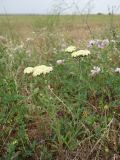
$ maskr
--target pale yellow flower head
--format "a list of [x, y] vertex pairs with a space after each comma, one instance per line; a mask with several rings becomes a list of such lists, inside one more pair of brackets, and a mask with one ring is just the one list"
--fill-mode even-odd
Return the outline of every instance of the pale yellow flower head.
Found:
[[79, 50], [77, 51], [72, 53], [71, 56], [74, 58], [82, 56], [89, 56], [87, 55], [91, 54], [89, 50]]
[[35, 68], [32, 67], [28, 67], [24, 69], [24, 74], [28, 74], [33, 73], [33, 69]]
[[75, 51], [76, 51], [76, 47], [74, 46], [69, 46], [69, 47], [65, 49], [65, 52], [71, 53]]
[[33, 72], [33, 77], [35, 77], [39, 75], [44, 74], [44, 75], [52, 71], [53, 69], [53, 67], [49, 67], [44, 65], [42, 65], [34, 67]]

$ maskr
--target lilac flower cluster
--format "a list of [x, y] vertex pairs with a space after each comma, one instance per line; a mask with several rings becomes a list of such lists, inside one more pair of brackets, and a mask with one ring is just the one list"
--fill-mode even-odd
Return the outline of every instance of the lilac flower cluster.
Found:
[[109, 45], [109, 43], [110, 43], [108, 39], [101, 40], [97, 39], [93, 40], [90, 40], [87, 46], [88, 48], [92, 48], [93, 46], [97, 46], [97, 47], [102, 49]]

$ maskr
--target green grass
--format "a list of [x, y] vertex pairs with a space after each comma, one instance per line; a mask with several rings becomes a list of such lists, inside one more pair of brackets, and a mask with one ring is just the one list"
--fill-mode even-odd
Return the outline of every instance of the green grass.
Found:
[[[94, 47], [90, 50], [91, 54], [89, 56], [75, 59], [71, 57], [71, 54], [64, 51], [67, 46], [72, 44], [81, 49], [86, 49], [87, 41], [92, 37], [86, 27], [85, 23], [81, 20], [79, 16], [65, 16], [61, 17], [47, 16], [9, 16], [8, 19], [2, 15], [0, 18], [1, 34], [8, 36], [8, 42], [5, 44], [0, 43], [0, 159], [4, 160], [16, 159], [20, 160], [24, 159], [39, 160], [52, 160], [56, 159], [63, 160], [81, 159], [85, 160], [96, 159], [107, 159], [120, 158], [120, 88], [120, 74], [114, 72], [115, 68], [120, 67], [120, 49], [119, 47], [120, 33], [118, 29], [119, 16], [114, 16], [115, 22], [112, 30], [106, 30], [105, 23], [110, 26], [110, 16], [90, 16], [88, 21], [90, 26], [94, 26], [98, 29], [101, 23], [105, 29], [94, 33], [95, 38], [99, 37], [104, 38], [115, 39], [116, 43], [109, 42], [111, 43], [103, 49], [101, 49]], [[53, 66], [53, 71], [48, 74], [35, 77], [23, 73], [25, 68], [31, 66], [43, 65]], [[81, 37], [82, 41], [78, 42], [77, 36], [82, 36], [80, 35], [73, 35], [77, 32], [71, 32], [79, 28], [80, 25], [82, 27], [78, 30], [86, 31], [87, 38]], [[90, 74], [90, 70], [95, 66], [99, 66], [101, 68], [101, 72], [93, 78]], [[56, 61], [60, 59], [65, 59], [65, 63], [62, 65], [57, 65]], [[32, 37], [34, 41], [27, 42], [26, 37]], [[25, 43], [23, 47], [18, 47], [21, 43]], [[17, 27], [22, 30], [17, 32]], [[66, 32], [65, 28], [67, 28], [69, 32]], [[81, 18], [85, 19], [85, 15]], [[31, 33], [35, 30], [35, 34]], [[30, 31], [28, 26], [31, 26]], [[7, 26], [4, 24], [10, 24]], [[71, 35], [66, 35], [71, 33]]]

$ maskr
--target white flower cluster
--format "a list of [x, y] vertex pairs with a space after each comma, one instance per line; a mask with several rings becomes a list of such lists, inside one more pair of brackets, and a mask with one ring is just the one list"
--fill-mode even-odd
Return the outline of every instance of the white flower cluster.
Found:
[[28, 67], [24, 69], [24, 74], [31, 74], [32, 72], [33, 76], [33, 77], [40, 76], [38, 75], [44, 74], [45, 75], [53, 70], [53, 67], [49, 67], [44, 65], [39, 65], [41, 66], [32, 67]]
[[69, 46], [69, 47], [65, 49], [65, 52], [71, 53], [75, 51], [76, 51], [77, 48], [74, 46]]
[[88, 50], [79, 50], [77, 51], [72, 53], [71, 56], [75, 58], [77, 57], [84, 56], [82, 57], [90, 55], [92, 53]]
[[24, 69], [24, 74], [29, 74], [33, 72], [33, 67], [28, 67]]

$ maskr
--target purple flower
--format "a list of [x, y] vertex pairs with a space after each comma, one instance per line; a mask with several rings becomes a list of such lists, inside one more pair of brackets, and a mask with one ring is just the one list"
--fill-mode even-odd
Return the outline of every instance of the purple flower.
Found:
[[96, 39], [94, 40], [90, 40], [87, 46], [88, 48], [92, 48], [95, 44], [98, 48], [102, 48], [100, 49], [106, 48], [104, 47], [109, 45], [109, 40], [107, 39], [102, 40]]
[[100, 48], [102, 49], [109, 45], [109, 40], [107, 39], [103, 39], [105, 40], [100, 40], [97, 45], [99, 49]]
[[102, 44], [106, 45], [105, 46], [109, 45], [109, 43], [110, 43], [108, 39], [104, 39], [102, 42]]
[[97, 46], [97, 47], [102, 49], [106, 46], [101, 42], [99, 42]]
[[87, 46], [88, 48], [92, 48], [96, 43], [96, 41], [94, 40], [90, 40]]

